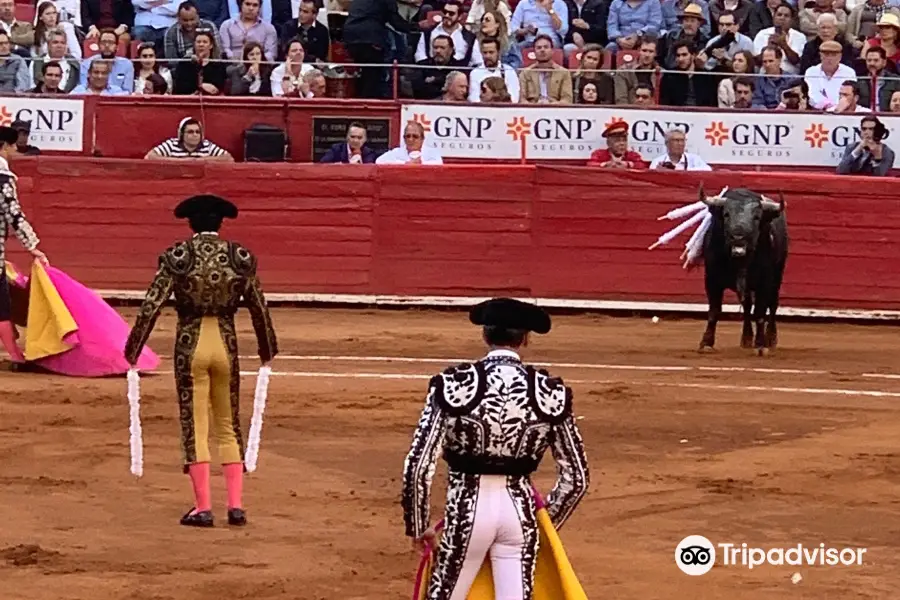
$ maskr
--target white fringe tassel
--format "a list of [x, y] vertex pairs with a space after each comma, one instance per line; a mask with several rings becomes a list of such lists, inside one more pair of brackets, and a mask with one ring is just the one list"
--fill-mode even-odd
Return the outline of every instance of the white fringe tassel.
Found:
[[685, 260], [683, 267], [685, 270], [699, 256], [702, 250], [704, 238], [707, 231], [711, 225], [712, 215], [709, 211], [707, 211], [700, 225], [689, 240], [681, 257]]
[[255, 472], [257, 465], [261, 436], [261, 432], [267, 396], [267, 391], [272, 368], [268, 366], [264, 366], [259, 369], [254, 399], [253, 412], [245, 457], [245, 466], [248, 472]]
[[143, 451], [142, 430], [140, 416], [140, 387], [139, 383], [140, 379], [137, 369], [129, 369], [127, 375], [127, 395], [130, 407], [130, 439], [131, 461], [131, 473], [137, 477], [141, 477], [143, 473]]

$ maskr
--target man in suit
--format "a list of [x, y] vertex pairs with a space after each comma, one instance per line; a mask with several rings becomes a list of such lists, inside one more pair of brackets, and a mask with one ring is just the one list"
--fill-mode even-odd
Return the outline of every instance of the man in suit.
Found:
[[277, 341], [257, 272], [257, 259], [249, 250], [237, 243], [221, 238], [218, 232], [224, 218], [236, 218], [238, 211], [235, 205], [218, 196], [200, 195], [185, 200], [175, 209], [175, 218], [187, 218], [194, 236], [170, 247], [159, 258], [159, 265], [125, 345], [125, 359], [134, 367], [163, 306], [174, 290], [178, 322], [175, 334], [174, 369], [180, 412], [184, 473], [191, 475], [196, 505], [181, 518], [181, 525], [197, 527], [214, 527], [210, 493], [210, 461], [209, 429], [213, 429], [228, 494], [228, 524], [238, 526], [247, 524], [241, 500], [244, 468], [244, 442], [241, 434], [239, 414], [240, 369], [234, 316], [240, 304], [248, 307], [258, 343], [258, 356], [266, 366], [278, 352]]
[[520, 71], [520, 103], [554, 103], [571, 104], [573, 100], [573, 85], [570, 72], [560, 65], [553, 62], [553, 41], [549, 36], [541, 34], [536, 37], [534, 47], [536, 62], [530, 66]]
[[69, 93], [79, 84], [81, 66], [78, 60], [67, 55], [67, 39], [65, 33], [61, 30], [50, 31], [47, 44], [48, 50], [47, 56], [34, 59], [32, 68], [34, 81], [38, 86], [44, 82], [45, 66], [54, 61], [60, 70], [60, 79], [54, 89], [59, 89], [63, 92]]
[[338, 143], [332, 146], [325, 154], [319, 162], [324, 163], [374, 164], [376, 160], [376, 154], [374, 150], [366, 145], [367, 137], [367, 132], [364, 126], [358, 122], [352, 122], [349, 126], [347, 131], [346, 142]]

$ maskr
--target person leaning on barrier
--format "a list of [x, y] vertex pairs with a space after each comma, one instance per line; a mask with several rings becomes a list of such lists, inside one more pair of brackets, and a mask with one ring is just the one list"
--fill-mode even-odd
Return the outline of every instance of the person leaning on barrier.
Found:
[[199, 121], [191, 117], [182, 120], [178, 129], [178, 137], [168, 139], [152, 149], [145, 155], [145, 159], [152, 160], [166, 160], [197, 159], [214, 160], [226, 162], [235, 162], [231, 154], [212, 142], [204, 138], [203, 129]]
[[855, 174], [873, 176], [886, 176], [893, 166], [895, 158], [894, 151], [882, 141], [889, 136], [889, 131], [877, 117], [870, 115], [862, 118], [860, 128], [862, 137], [858, 143], [848, 145], [837, 168], [837, 174]]
[[873, 112], [868, 108], [862, 106], [858, 103], [859, 99], [859, 84], [855, 81], [846, 81], [840, 86], [838, 103], [833, 107], [828, 109], [828, 112], [841, 113], [868, 113]]
[[711, 171], [712, 169], [703, 158], [696, 154], [686, 152], [686, 134], [681, 126], [672, 126], [667, 132], [665, 137], [666, 153], [655, 158], [649, 165], [649, 169], [666, 170], [701, 171]]
[[421, 123], [414, 121], [409, 121], [404, 130], [404, 136], [400, 146], [389, 151], [378, 157], [375, 164], [410, 165], [421, 165], [428, 164], [439, 165], [444, 163], [437, 148], [425, 144], [425, 131]]
[[320, 161], [322, 163], [369, 164], [376, 162], [376, 152], [367, 145], [367, 131], [361, 122], [352, 122], [348, 127], [346, 141], [335, 144], [324, 154]]

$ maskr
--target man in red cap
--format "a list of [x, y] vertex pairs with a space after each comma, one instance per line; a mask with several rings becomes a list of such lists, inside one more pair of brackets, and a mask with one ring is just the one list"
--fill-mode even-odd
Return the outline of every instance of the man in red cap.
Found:
[[647, 164], [639, 153], [628, 149], [628, 133], [629, 127], [626, 121], [618, 121], [608, 126], [601, 136], [607, 139], [607, 148], [594, 150], [588, 161], [587, 166], [607, 168], [632, 169], [647, 169]]

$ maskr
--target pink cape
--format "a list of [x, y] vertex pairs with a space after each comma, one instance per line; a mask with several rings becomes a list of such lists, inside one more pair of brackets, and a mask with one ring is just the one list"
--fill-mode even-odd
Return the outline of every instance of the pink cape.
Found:
[[[33, 363], [46, 370], [65, 375], [79, 377], [99, 377], [125, 374], [130, 366], [124, 356], [124, 347], [130, 331], [130, 325], [94, 291], [84, 286], [60, 270], [51, 266], [44, 269], [77, 326], [76, 330], [64, 336], [61, 342], [70, 348], [58, 354], [37, 359]], [[9, 280], [14, 313], [23, 314], [20, 306], [15, 306], [18, 299], [27, 301], [29, 277], [17, 270], [17, 278]], [[142, 371], [149, 371], [158, 368], [161, 359], [146, 346], [139, 357], [137, 368]], [[27, 324], [38, 328], [42, 324]]]

